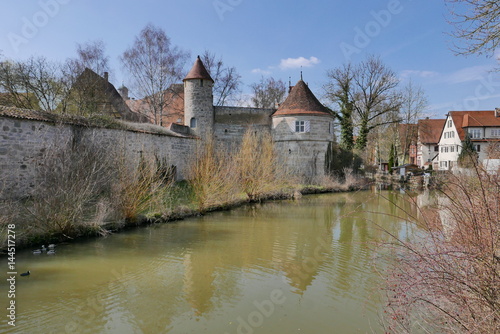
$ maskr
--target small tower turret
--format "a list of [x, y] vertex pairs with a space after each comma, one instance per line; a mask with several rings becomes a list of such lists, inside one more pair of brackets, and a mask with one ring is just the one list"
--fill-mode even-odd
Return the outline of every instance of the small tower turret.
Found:
[[184, 79], [184, 125], [190, 127], [193, 133], [205, 139], [213, 135], [214, 119], [213, 94], [213, 87], [214, 81], [203, 64], [199, 56], [198, 56], [192, 68]]

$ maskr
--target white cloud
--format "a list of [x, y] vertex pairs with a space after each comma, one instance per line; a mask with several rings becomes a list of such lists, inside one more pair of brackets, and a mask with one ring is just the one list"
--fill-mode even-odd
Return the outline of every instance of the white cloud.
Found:
[[272, 72], [268, 70], [264, 70], [260, 68], [255, 68], [257, 69], [252, 69], [252, 71], [251, 72], [255, 74], [268, 75], [270, 75]]
[[439, 73], [433, 71], [417, 70], [405, 70], [401, 72], [401, 76], [402, 78], [415, 77], [428, 78], [435, 77], [439, 75]]
[[279, 66], [282, 70], [298, 68], [303, 67], [311, 67], [315, 65], [320, 63], [320, 60], [317, 58], [312, 56], [308, 59], [303, 57], [293, 58], [282, 59]]
[[447, 76], [446, 81], [450, 83], [461, 83], [479, 80], [485, 76], [492, 68], [491, 66], [473, 66], [471, 67], [464, 68], [454, 72]]

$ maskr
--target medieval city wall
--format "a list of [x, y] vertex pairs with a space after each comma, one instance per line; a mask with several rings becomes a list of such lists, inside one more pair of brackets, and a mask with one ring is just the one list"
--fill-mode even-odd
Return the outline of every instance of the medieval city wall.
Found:
[[224, 144], [229, 147], [236, 148], [240, 144], [245, 132], [249, 129], [262, 133], [271, 134], [271, 129], [272, 123], [271, 116], [275, 109], [265, 109], [253, 108], [216, 106], [214, 109], [215, 113], [214, 134], [216, 141]]
[[50, 150], [67, 147], [77, 150], [83, 147], [97, 147], [102, 148], [111, 155], [118, 153], [130, 168], [136, 168], [142, 157], [152, 157], [169, 166], [176, 166], [176, 179], [185, 179], [189, 162], [195, 151], [198, 140], [194, 138], [126, 130], [93, 127], [40, 120], [0, 116], [0, 198], [22, 198], [30, 195], [39, 180], [37, 176], [39, 168]]

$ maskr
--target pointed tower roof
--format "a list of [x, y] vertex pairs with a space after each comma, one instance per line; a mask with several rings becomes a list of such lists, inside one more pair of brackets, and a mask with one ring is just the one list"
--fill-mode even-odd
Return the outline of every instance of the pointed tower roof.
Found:
[[200, 58], [200, 56], [198, 56], [193, 66], [187, 75], [183, 80], [183, 81], [191, 79], [202, 79], [214, 81], [209, 74]]
[[326, 107], [323, 106], [311, 91], [308, 87], [303, 80], [299, 80], [296, 85], [292, 88], [290, 93], [284, 102], [280, 106], [273, 116], [290, 115], [298, 115], [302, 114], [313, 115], [331, 115]]

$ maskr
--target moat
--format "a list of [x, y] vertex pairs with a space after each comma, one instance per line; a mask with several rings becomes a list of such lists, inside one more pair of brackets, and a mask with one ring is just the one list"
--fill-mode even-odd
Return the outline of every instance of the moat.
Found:
[[[364, 191], [355, 193], [329, 194], [306, 196], [297, 201], [279, 201], [243, 207], [227, 212], [218, 212], [173, 223], [149, 226], [85, 242], [56, 246], [56, 255], [35, 255], [29, 250], [16, 254], [19, 271], [31, 270], [31, 276], [17, 278], [17, 312], [16, 327], [9, 326], [5, 318], [0, 321], [0, 332], [5, 333], [312, 333], [381, 333], [380, 319], [383, 303], [382, 278], [387, 262], [378, 253], [377, 243], [390, 240], [384, 229], [402, 238], [410, 237], [416, 226], [405, 221], [401, 212], [387, 198], [404, 206], [404, 195], [393, 192]], [[2, 279], [2, 292], [8, 284]], [[2, 257], [2, 267], [6, 266], [6, 259]]]

